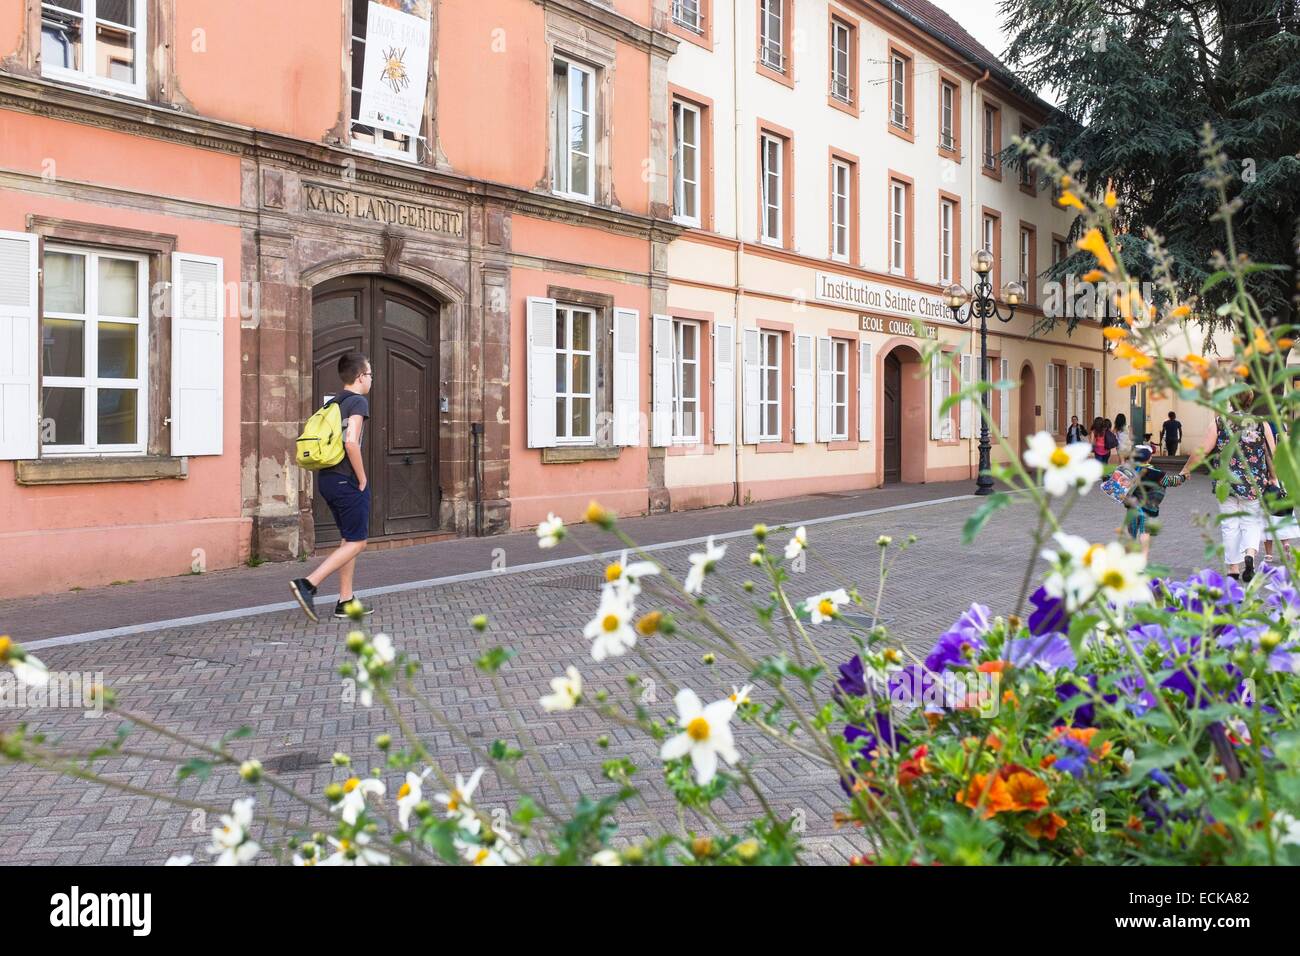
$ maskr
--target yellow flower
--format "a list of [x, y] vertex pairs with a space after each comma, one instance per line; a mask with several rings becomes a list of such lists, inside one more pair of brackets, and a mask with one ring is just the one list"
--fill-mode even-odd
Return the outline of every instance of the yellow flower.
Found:
[[1058, 204], [1063, 207], [1071, 207], [1079, 209], [1081, 211], [1086, 211], [1086, 207], [1074, 193], [1068, 190], [1064, 190], [1058, 200]]
[[1102, 330], [1103, 336], [1109, 340], [1116, 341], [1126, 338], [1129, 334], [1128, 330], [1124, 328], [1116, 326], [1108, 326]]
[[1116, 194], [1113, 190], [1109, 189], [1105, 192], [1104, 203], [1107, 208], [1112, 209], [1117, 205], [1117, 198]]
[[1234, 368], [1234, 372], [1239, 376], [1244, 378], [1249, 376], [1250, 372], [1249, 368], [1244, 364], [1240, 364]]
[[1202, 356], [1194, 353], [1189, 353], [1183, 357], [1183, 361], [1195, 368], [1202, 377], [1206, 375], [1210, 367], [1209, 361]]
[[1294, 343], [1292, 339], [1288, 338], [1279, 338], [1277, 342], [1277, 347], [1282, 351], [1288, 351], [1293, 347]]
[[1184, 318], [1191, 314], [1191, 306], [1184, 304], [1176, 307], [1171, 311], [1171, 316], [1174, 318]]
[[1072, 182], [1072, 178], [1067, 174], [1061, 177], [1059, 186], [1060, 185], [1063, 190], [1069, 188]]
[[1196, 388], [1196, 383], [1192, 380], [1186, 377], [1181, 377], [1180, 382], [1183, 388], [1190, 390]]
[[1266, 333], [1262, 327], [1257, 326], [1255, 330], [1253, 347], [1261, 354], [1268, 354], [1272, 351], [1273, 347]]
[[1149, 382], [1151, 378], [1149, 374], [1144, 372], [1140, 372], [1119, 377], [1116, 381], [1116, 386], [1120, 388], [1124, 388]]
[[1115, 349], [1116, 356], [1130, 361], [1134, 368], [1139, 370], [1149, 368], [1153, 363], [1153, 359], [1145, 353], [1127, 342], [1120, 342]]
[[1093, 227], [1077, 243], [1078, 248], [1083, 251], [1091, 252], [1097, 260], [1100, 267], [1108, 273], [1114, 273], [1117, 267], [1116, 263], [1099, 229]]
[[1100, 269], [1092, 269], [1081, 276], [1081, 281], [1089, 283], [1095, 283], [1101, 281], [1105, 275]]

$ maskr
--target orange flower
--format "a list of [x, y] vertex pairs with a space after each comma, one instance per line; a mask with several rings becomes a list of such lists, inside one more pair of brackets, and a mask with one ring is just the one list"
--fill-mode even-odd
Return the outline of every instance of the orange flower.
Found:
[[1011, 666], [1009, 661], [1000, 659], [979, 664], [977, 670], [983, 673], [1003, 673]]
[[1039, 765], [1041, 769], [1049, 769], [1058, 760], [1058, 756], [1054, 754], [1048, 754], [1041, 759]]
[[1017, 696], [1013, 690], [1009, 689], [1002, 694], [1002, 703], [1012, 707], [1018, 707], [1019, 701]]
[[1080, 250], [1092, 253], [1097, 260], [1100, 267], [1108, 273], [1115, 273], [1117, 265], [1099, 229], [1094, 227], [1088, 230], [1084, 237], [1078, 241], [1077, 246]]
[[1250, 370], [1247, 365], [1241, 364], [1234, 367], [1234, 373], [1243, 378], [1250, 376]]
[[1124, 388], [1149, 382], [1151, 377], [1148, 373], [1141, 372], [1119, 377], [1116, 381], [1116, 386], [1120, 388]]
[[1108, 326], [1102, 330], [1103, 336], [1111, 341], [1118, 341], [1125, 338], [1129, 335], [1129, 331], [1124, 328], [1116, 326]]
[[913, 750], [910, 758], [901, 763], [898, 773], [898, 782], [900, 786], [908, 786], [916, 779], [928, 772], [929, 768], [926, 759], [928, 749], [924, 744]]
[[1170, 311], [1173, 318], [1184, 318], [1191, 314], [1191, 307], [1185, 304], [1181, 304]]
[[1066, 820], [1054, 812], [1031, 820], [1026, 825], [1027, 834], [1037, 839], [1045, 838], [1049, 840], [1054, 840], [1060, 830], [1067, 826]]
[[1028, 771], [1023, 771], [1010, 774], [1007, 780], [1006, 787], [1016, 810], [1041, 810], [1047, 807], [1048, 789], [1046, 783]]
[[1142, 820], [1135, 815], [1130, 815], [1125, 825], [1127, 829], [1139, 832], [1143, 831], [1143, 825]]
[[1135, 370], [1141, 370], [1151, 367], [1154, 361], [1149, 355], [1127, 342], [1119, 342], [1116, 346], [1114, 352], [1117, 357], [1129, 360]]
[[1006, 812], [1017, 809], [1006, 784], [999, 775], [974, 774], [966, 791], [959, 791], [955, 798], [957, 802], [973, 809], [980, 805], [981, 796], [983, 796], [983, 815], [986, 820], [1001, 812]]
[[1057, 201], [1060, 206], [1064, 208], [1076, 208], [1081, 211], [1086, 211], [1086, 207], [1074, 193], [1066, 189], [1062, 193]]
[[1104, 198], [1104, 205], [1108, 208], [1113, 209], [1117, 203], [1117, 197], [1115, 192], [1111, 189], [1107, 189]]
[[1180, 377], [1180, 383], [1184, 389], [1190, 390], [1196, 388], [1196, 383], [1192, 380], [1186, 377]]
[[1002, 743], [995, 733], [989, 733], [985, 739], [985, 746], [996, 752], [1002, 749]]
[[1101, 281], [1105, 277], [1105, 273], [1098, 269], [1092, 269], [1085, 273], [1081, 277], [1081, 281], [1088, 283], [1096, 283]]
[[1284, 337], [1277, 340], [1277, 347], [1282, 351], [1288, 351], [1293, 347], [1294, 343], [1293, 339]]
[[1189, 353], [1182, 358], [1184, 362], [1194, 367], [1203, 378], [1208, 373], [1210, 366], [1210, 362], [1202, 356], [1194, 353]]

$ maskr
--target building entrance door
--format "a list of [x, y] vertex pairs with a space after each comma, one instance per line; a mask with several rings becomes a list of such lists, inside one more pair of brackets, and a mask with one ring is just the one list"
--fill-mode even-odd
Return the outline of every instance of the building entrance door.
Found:
[[884, 483], [901, 482], [902, 460], [901, 448], [902, 416], [902, 374], [901, 363], [896, 352], [885, 357], [883, 381], [883, 461]]
[[[439, 309], [436, 301], [404, 284], [381, 276], [340, 276], [313, 289], [313, 400], [315, 408], [343, 388], [337, 373], [337, 362], [344, 353], [355, 349], [369, 356], [374, 375], [363, 455], [372, 498], [371, 538], [437, 530], [439, 509], [438, 460]], [[317, 544], [339, 541], [339, 533], [324, 501], [317, 496], [313, 503]]]

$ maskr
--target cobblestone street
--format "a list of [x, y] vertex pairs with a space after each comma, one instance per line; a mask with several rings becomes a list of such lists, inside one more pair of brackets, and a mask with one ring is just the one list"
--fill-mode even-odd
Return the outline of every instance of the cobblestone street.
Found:
[[[372, 629], [390, 634], [398, 648], [424, 662], [416, 684], [474, 741], [519, 740], [507, 709], [524, 722], [534, 745], [519, 768], [525, 781], [537, 780], [542, 762], [568, 794], [606, 795], [614, 789], [599, 773], [602, 760], [626, 754], [642, 769], [637, 777], [652, 811], [674, 818], [652, 742], [604, 724], [589, 710], [546, 715], [536, 701], [570, 662], [581, 669], [589, 693], [601, 688], [625, 701], [624, 674], [648, 668], [634, 655], [595, 664], [581, 632], [596, 605], [599, 564], [587, 562], [520, 570], [511, 567], [548, 558], [524, 536], [514, 536], [509, 548], [513, 564], [490, 576], [390, 591], [373, 597]], [[363, 769], [379, 759], [372, 739], [389, 727], [380, 709], [367, 710], [347, 699], [337, 669], [345, 658], [342, 621], [311, 625], [298, 611], [284, 609], [75, 643], [38, 645], [36, 652], [52, 670], [102, 673], [126, 710], [210, 742], [246, 723], [255, 733], [235, 743], [236, 752], [256, 757], [301, 791], [316, 793], [342, 773], [329, 765], [332, 752], [347, 751]], [[884, 591], [883, 616], [893, 638], [920, 654], [972, 600], [988, 604], [995, 613], [1013, 612], [1028, 555], [1031, 511], [1019, 503], [994, 516], [973, 546], [961, 544], [961, 527], [978, 503], [965, 484], [930, 491], [940, 501], [898, 503], [883, 490], [837, 500], [822, 498], [631, 521], [635, 538], [665, 544], [654, 556], [682, 577], [698, 544], [671, 544], [707, 531], [743, 531], [766, 513], [820, 519], [807, 528], [813, 554], [791, 589], [799, 598], [850, 581], [875, 594], [878, 535], [892, 535], [896, 546], [913, 533], [918, 541], [898, 558]], [[192, 853], [203, 862], [212, 821], [193, 811], [23, 767], [0, 765], [0, 862], [17, 864], [162, 863], [171, 853]], [[832, 828], [840, 793], [833, 777], [737, 723], [736, 744], [778, 811], [802, 815], [809, 861], [838, 862], [863, 849], [859, 836]], [[1198, 478], [1168, 496], [1151, 558], [1180, 574], [1205, 564], [1205, 533], [1193, 520], [1212, 504], [1207, 480]], [[710, 577], [705, 593], [720, 596], [715, 611], [758, 657], [790, 646], [769, 639], [755, 621], [739, 585], [749, 574], [750, 537], [730, 537], [720, 577]], [[658, 636], [644, 643], [647, 655], [669, 679], [694, 688], [707, 703], [747, 677], [737, 666], [699, 664], [699, 653], [684, 641]], [[75, 710], [8, 711], [0, 711], [0, 727], [28, 721], [72, 752], [111, 738], [116, 721], [88, 719]], [[444, 769], [468, 775], [477, 762], [427, 715], [405, 700], [404, 714], [434, 750]], [[1070, 514], [1066, 527], [1097, 541], [1113, 536], [1123, 512], [1094, 490]], [[224, 771], [205, 781], [187, 780], [177, 790], [183, 798], [226, 807], [249, 788]], [[172, 770], [145, 769], [138, 758], [115, 758], [103, 765], [113, 778], [131, 786], [173, 792]], [[518, 654], [502, 671], [506, 710], [473, 660], [494, 643], [512, 647]], [[828, 662], [843, 661], [852, 646], [843, 625], [825, 625], [816, 633]], [[620, 814], [616, 847], [646, 831], [647, 806], [631, 803]], [[37, 610], [49, 613], [52, 601], [41, 599], [0, 606], [15, 635]], [[507, 806], [511, 793], [489, 772], [479, 790], [480, 807]], [[755, 809], [731, 791], [721, 801], [728, 824], [748, 818]], [[180, 749], [142, 732], [131, 747], [176, 755]], [[659, 686], [652, 710], [661, 717], [672, 714], [672, 691]], [[288, 800], [261, 790], [258, 803], [287, 814]], [[583, 528], [578, 536], [600, 548], [614, 547], [613, 539]], [[488, 634], [476, 633], [468, 621], [482, 611], [492, 619]], [[215, 577], [191, 582], [194, 589], [225, 587]], [[165, 618], [189, 612], [189, 604], [178, 600]], [[773, 546], [783, 545], [789, 533], [773, 532]], [[365, 557], [359, 583], [372, 583]], [[609, 733], [608, 750], [597, 747], [597, 735]], [[390, 807], [398, 775], [388, 774]], [[402, 552], [389, 552], [384, 561], [401, 562]], [[455, 549], [460, 541], [426, 547]], [[64, 602], [94, 599], [78, 593]], [[125, 623], [104, 619], [101, 629]]]

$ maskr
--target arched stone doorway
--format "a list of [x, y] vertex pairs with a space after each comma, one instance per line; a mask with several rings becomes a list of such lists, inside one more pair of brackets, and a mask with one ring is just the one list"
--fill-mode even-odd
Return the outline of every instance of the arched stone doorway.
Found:
[[1018, 453], [1023, 452], [1028, 437], [1037, 431], [1036, 381], [1032, 365], [1026, 362], [1020, 371], [1019, 392], [1018, 426], [1015, 433], [1019, 436], [1015, 447]]
[[925, 481], [925, 458], [928, 433], [926, 391], [920, 354], [905, 342], [886, 347], [881, 364], [880, 425], [878, 433], [881, 437], [878, 464], [883, 484], [900, 482], [917, 483]]
[[[375, 375], [363, 458], [372, 489], [371, 538], [436, 531], [439, 525], [439, 455], [440, 305], [435, 299], [407, 284], [383, 275], [344, 275], [316, 285], [312, 290], [313, 408], [341, 389], [336, 366], [342, 354], [353, 349], [368, 355]], [[340, 537], [327, 507], [317, 496], [313, 501], [316, 545], [335, 543]]]

